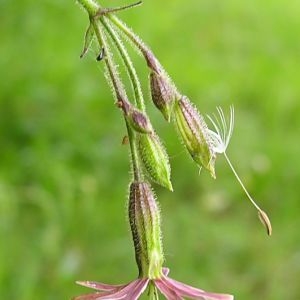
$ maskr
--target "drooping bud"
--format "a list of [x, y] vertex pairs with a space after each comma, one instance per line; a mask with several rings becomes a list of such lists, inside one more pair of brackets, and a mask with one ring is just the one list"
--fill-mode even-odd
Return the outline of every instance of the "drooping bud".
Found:
[[169, 123], [171, 118], [173, 106], [174, 105], [177, 94], [176, 90], [175, 88], [166, 75], [162, 75], [157, 73], [153, 71], [153, 72], [150, 73], [150, 88], [152, 100], [155, 105], [161, 112], [166, 120], [167, 120]]
[[160, 63], [155, 56], [151, 50], [141, 41], [136, 37], [131, 37], [134, 39], [133, 42], [137, 43], [138, 48], [140, 49], [145, 59], [147, 64], [150, 69], [158, 74], [162, 72], [163, 69]]
[[135, 255], [139, 270], [139, 277], [146, 277], [150, 279], [160, 278], [161, 274], [163, 261], [163, 254], [161, 238], [160, 223], [160, 212], [153, 192], [149, 183], [145, 182], [134, 182], [130, 184], [129, 206], [128, 204], [129, 215], [129, 219], [135, 250]]
[[195, 162], [199, 165], [202, 166], [208, 170], [213, 178], [215, 178], [215, 171], [214, 167], [216, 156], [212, 148], [211, 143], [211, 139], [208, 133], [208, 128], [204, 120], [195, 107], [186, 96], [182, 96], [180, 100], [176, 102], [174, 106], [174, 110], [175, 122], [184, 144]]
[[81, 58], [85, 55], [89, 48], [94, 36], [94, 29], [92, 23], [90, 23], [89, 26], [86, 31], [84, 39], [84, 45], [81, 55], [80, 53], [80, 58]]
[[162, 144], [157, 135], [154, 132], [150, 134], [139, 134], [137, 137], [139, 155], [147, 172], [151, 179], [162, 186], [167, 188], [172, 191], [173, 190], [170, 178], [171, 169], [170, 168], [169, 159], [165, 149]]
[[136, 131], [140, 133], [152, 133], [153, 129], [150, 121], [148, 117], [145, 113], [142, 112], [129, 102], [126, 95], [117, 95], [118, 99], [116, 103], [119, 108], [123, 110], [124, 115], [130, 126]]
[[128, 112], [128, 114], [126, 117], [130, 124], [134, 130], [140, 133], [152, 133], [153, 131], [153, 129], [150, 121], [147, 115], [143, 113], [137, 109], [133, 107], [131, 107]]

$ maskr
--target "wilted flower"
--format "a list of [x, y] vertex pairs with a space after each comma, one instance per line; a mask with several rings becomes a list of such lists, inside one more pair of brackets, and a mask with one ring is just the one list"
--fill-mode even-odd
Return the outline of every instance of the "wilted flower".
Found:
[[213, 146], [211, 137], [212, 135], [209, 130], [203, 118], [200, 114], [195, 107], [186, 96], [182, 96], [180, 100], [176, 102], [174, 106], [174, 110], [175, 122], [184, 144], [195, 162], [201, 167], [203, 166], [205, 168], [211, 173], [211, 176], [215, 178], [215, 152], [212, 146]]
[[97, 292], [79, 296], [74, 298], [74, 300], [122, 300], [136, 300], [142, 295], [147, 288], [153, 286], [156, 294], [158, 289], [164, 297], [168, 300], [193, 299], [198, 300], [232, 300], [235, 298], [231, 295], [225, 294], [211, 293], [185, 284], [175, 280], [167, 276], [169, 271], [167, 268], [163, 268], [161, 277], [155, 279], [143, 278], [139, 278], [129, 283], [121, 285], [113, 285], [90, 281], [78, 281], [77, 284], [97, 290]]

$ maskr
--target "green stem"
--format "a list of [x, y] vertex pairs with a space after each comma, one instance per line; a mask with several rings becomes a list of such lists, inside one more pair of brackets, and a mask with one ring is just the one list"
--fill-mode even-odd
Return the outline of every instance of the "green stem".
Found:
[[116, 16], [112, 14], [110, 14], [106, 16], [108, 17], [107, 18], [121, 30], [136, 46], [143, 55], [147, 52], [151, 51], [150, 50], [140, 38], [123, 22]]
[[138, 2], [131, 4], [123, 6], [116, 7], [112, 8], [105, 8], [100, 12], [96, 15], [98, 16], [105, 15], [109, 13], [114, 13], [120, 11], [121, 11], [132, 8], [138, 6], [142, 4], [142, 1], [138, 1]]
[[124, 117], [126, 124], [127, 130], [130, 147], [131, 156], [131, 160], [133, 171], [134, 180], [138, 181], [142, 181], [143, 179], [143, 175], [141, 171], [140, 161], [139, 159], [137, 146], [135, 140], [135, 134], [134, 132], [129, 125], [127, 120]]
[[[114, 90], [116, 94], [118, 100], [123, 100], [127, 99], [126, 93], [118, 74], [114, 63], [109, 50], [109, 47], [99, 25], [96, 20], [91, 17], [91, 22], [94, 28], [97, 39], [100, 46], [104, 48], [105, 56], [104, 60], [110, 76]], [[130, 127], [125, 117], [125, 119], [128, 135], [131, 153], [133, 173], [135, 181], [139, 181], [143, 180], [142, 169], [140, 165], [140, 161], [139, 159], [138, 152], [135, 140], [135, 134]]]
[[97, 13], [101, 7], [98, 3], [92, 0], [77, 0], [78, 3], [88, 12], [89, 16], [93, 16], [97, 14]]
[[179, 98], [181, 94], [180, 94], [175, 85], [167, 74], [163, 67], [159, 61], [155, 56], [149, 47], [142, 41], [140, 37], [133, 32], [129, 27], [116, 16], [112, 14], [108, 14], [106, 17], [124, 34], [125, 34], [136, 47], [144, 57], [147, 62], [148, 66], [154, 71], [159, 74], [163, 74], [167, 79], [168, 77], [169, 82], [172, 86], [174, 91], [178, 98]]
[[149, 294], [148, 292], [149, 298], [151, 300], [159, 300], [159, 298], [158, 294], [157, 289], [153, 283], [151, 282], [149, 285]]
[[117, 33], [112, 27], [107, 21], [106, 21], [105, 16], [100, 18], [101, 22], [110, 36], [118, 50], [122, 59], [124, 63], [130, 79], [134, 92], [137, 107], [143, 112], [145, 112], [145, 108], [143, 96], [141, 86], [135, 69], [126, 49], [124, 46]]

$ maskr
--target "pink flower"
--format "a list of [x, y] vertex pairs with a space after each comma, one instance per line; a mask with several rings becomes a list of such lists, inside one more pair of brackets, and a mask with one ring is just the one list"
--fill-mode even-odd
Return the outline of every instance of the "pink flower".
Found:
[[135, 300], [139, 298], [150, 284], [153, 284], [164, 296], [168, 300], [198, 299], [199, 300], [232, 300], [234, 299], [232, 295], [212, 293], [201, 290], [177, 281], [168, 277], [169, 269], [163, 267], [163, 273], [161, 277], [157, 279], [139, 278], [129, 283], [122, 285], [112, 285], [89, 281], [81, 281], [77, 283], [83, 286], [95, 289], [97, 292], [79, 296], [74, 298], [73, 300]]

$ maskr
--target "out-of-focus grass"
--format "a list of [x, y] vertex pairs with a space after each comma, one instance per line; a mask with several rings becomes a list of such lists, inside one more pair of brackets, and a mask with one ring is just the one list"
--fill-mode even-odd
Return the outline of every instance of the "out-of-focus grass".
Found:
[[[234, 103], [236, 110], [236, 125], [228, 153], [252, 194], [269, 213], [273, 222], [274, 234], [270, 239], [265, 234], [256, 216], [222, 158], [217, 161], [217, 181], [212, 180], [205, 171], [200, 174], [180, 145], [172, 127], [165, 124], [158, 112], [149, 107], [154, 124], [164, 139], [171, 157], [175, 193], [169, 193], [155, 185], [162, 212], [166, 263], [170, 268], [173, 277], [208, 290], [232, 293], [239, 299], [300, 299], [300, 251], [299, 185], [300, 177], [299, 108], [300, 90], [300, 5], [298, 0], [242, 1], [233, 0], [145, 1], [143, 6], [120, 14], [151, 46], [181, 90], [195, 102], [202, 113], [212, 113], [216, 105], [227, 107]], [[83, 34], [87, 24], [87, 17], [73, 1], [2, 1], [0, 24], [1, 49], [0, 66], [0, 299], [65, 299], [88, 291], [75, 285], [74, 280], [88, 279], [119, 283], [131, 280], [136, 274], [132, 245], [125, 214], [129, 170], [127, 148], [120, 145], [125, 129], [102, 74], [103, 65], [95, 62], [96, 53], [91, 52], [84, 60], [79, 60]], [[112, 6], [126, 3], [122, 1], [103, 1], [103, 5]], [[143, 67], [142, 58], [136, 58], [139, 70]]]

